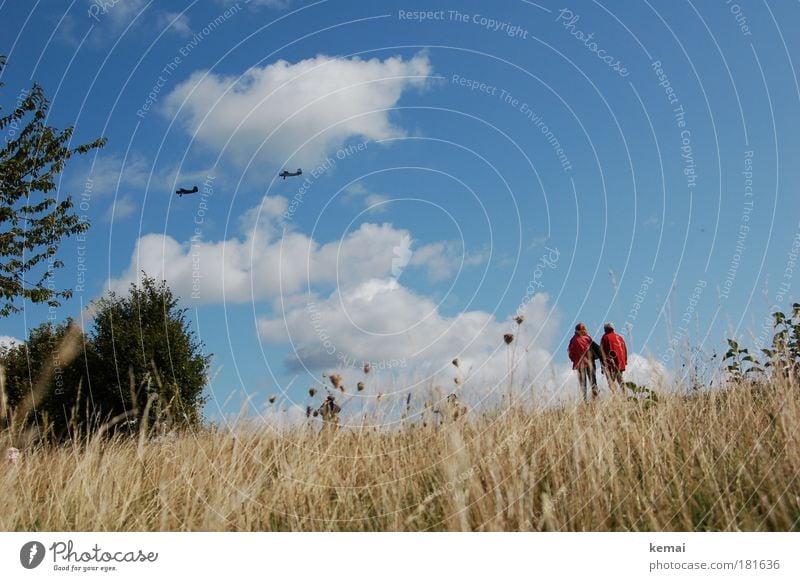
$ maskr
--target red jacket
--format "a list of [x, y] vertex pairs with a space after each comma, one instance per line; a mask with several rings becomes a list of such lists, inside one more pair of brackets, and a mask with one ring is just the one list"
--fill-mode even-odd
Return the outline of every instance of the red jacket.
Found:
[[568, 355], [573, 364], [573, 369], [584, 368], [593, 366], [593, 360], [590, 347], [593, 341], [589, 335], [581, 335], [576, 333], [570, 341], [568, 348]]
[[627, 349], [626, 344], [622, 336], [613, 332], [609, 332], [604, 334], [601, 340], [601, 347], [605, 361], [616, 361], [617, 366], [620, 371], [625, 371], [627, 362]]

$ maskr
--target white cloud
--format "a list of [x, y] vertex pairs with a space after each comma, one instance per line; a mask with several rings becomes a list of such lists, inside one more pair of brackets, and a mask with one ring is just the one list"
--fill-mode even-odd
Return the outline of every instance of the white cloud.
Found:
[[661, 222], [660, 217], [655, 215], [651, 215], [643, 222], [643, 226], [648, 227], [656, 228], [660, 226]]
[[365, 208], [371, 212], [378, 213], [382, 213], [386, 211], [386, 203], [392, 199], [390, 196], [383, 194], [372, 193], [366, 195], [364, 199]]
[[261, 67], [251, 68], [240, 76], [226, 76], [206, 71], [195, 72], [166, 97], [163, 112], [169, 116], [178, 116], [191, 134], [200, 142], [216, 150], [221, 149], [239, 165], [246, 165], [252, 156], [280, 165], [306, 165], [320, 162], [350, 139], [357, 138], [366, 141], [404, 135], [403, 131], [391, 123], [389, 110], [396, 105], [404, 91], [412, 87], [423, 87], [432, 70], [427, 56], [421, 53], [408, 60], [398, 57], [364, 60], [358, 58], [342, 59], [321, 55], [292, 64], [283, 60]]
[[[425, 269], [434, 276], [450, 270], [453, 252], [461, 255], [460, 244], [431, 243], [414, 252], [411, 232], [390, 225], [366, 223], [326, 244], [286, 227], [281, 219], [288, 206], [287, 198], [271, 196], [242, 215], [240, 236], [218, 241], [196, 239], [183, 242], [162, 234], [149, 234], [139, 239], [130, 263], [121, 277], [109, 283], [116, 290], [122, 290], [142, 271], [165, 280], [180, 298], [203, 303], [228, 301], [249, 302], [271, 305], [271, 313], [259, 316], [258, 327], [262, 340], [287, 346], [286, 364], [293, 369], [309, 368], [312, 372], [345, 364], [353, 375], [368, 360], [377, 367], [407, 368], [418, 384], [435, 382], [447, 391], [454, 389], [452, 358], [461, 358], [462, 387], [466, 397], [500, 396], [510, 366], [509, 355], [512, 350], [518, 355], [516, 382], [536, 383], [542, 389], [537, 398], [552, 398], [562, 371], [552, 364], [549, 346], [558, 331], [558, 314], [545, 294], [535, 295], [525, 310], [526, 319], [522, 328], [479, 309], [446, 316], [435, 299], [401, 284], [398, 269], [398, 249], [408, 248], [413, 254], [403, 267]], [[518, 335], [511, 347], [504, 344], [503, 335], [510, 331]]]
[[65, 179], [70, 195], [77, 198], [86, 193], [90, 204], [100, 198], [112, 197], [113, 200], [105, 212], [104, 218], [108, 221], [112, 219], [117, 220], [127, 217], [138, 209], [138, 202], [148, 191], [159, 196], [166, 196], [171, 194], [179, 187], [199, 186], [207, 181], [213, 186], [215, 179], [221, 177], [215, 167], [195, 170], [184, 167], [167, 166], [156, 169], [142, 154], [134, 153], [125, 158], [113, 154], [99, 156], [93, 160], [89, 159], [81, 160], [69, 169]]
[[7, 347], [11, 348], [16, 345], [24, 343], [24, 341], [11, 336], [4, 335], [0, 335], [0, 349]]
[[[250, 0], [248, 4], [251, 6], [263, 6], [275, 9], [283, 9], [287, 8], [292, 4], [293, 0]], [[242, 1], [240, 0], [221, 0], [225, 4], [236, 4]]]
[[138, 154], [134, 154], [125, 158], [115, 155], [99, 155], [93, 160], [88, 160], [72, 173], [68, 182], [70, 187], [75, 193], [87, 190], [91, 192], [92, 197], [112, 194], [119, 191], [144, 190], [151, 169], [149, 164], [144, 157]]
[[654, 359], [645, 357], [638, 354], [634, 353], [629, 355], [627, 368], [624, 374], [625, 381], [633, 381], [639, 385], [643, 385], [653, 389], [670, 389], [670, 376], [665, 367], [659, 362]]
[[[91, 22], [98, 26], [102, 26], [104, 22], [109, 22], [113, 31], [118, 31], [128, 26], [147, 5], [147, 0], [124, 0], [113, 3], [96, 0], [86, 0], [87, 12]], [[141, 22], [140, 18], [137, 23]]]
[[432, 282], [438, 282], [452, 278], [460, 268], [478, 265], [485, 261], [484, 253], [464, 253], [462, 242], [448, 241], [446, 242], [437, 242], [425, 245], [415, 250], [411, 258], [410, 265], [415, 266], [422, 265], [426, 266], [428, 278]]
[[183, 36], [190, 36], [192, 33], [188, 16], [184, 13], [166, 12], [158, 14], [158, 28], [161, 29], [169, 27], [171, 31]]
[[[111, 288], [122, 291], [143, 271], [154, 277], [166, 279], [177, 295], [201, 303], [268, 301], [286, 297], [320, 285], [350, 290], [372, 279], [390, 278], [400, 279], [405, 268], [422, 268], [430, 280], [438, 281], [455, 272], [461, 263], [460, 243], [438, 243], [426, 245], [415, 251], [410, 231], [387, 224], [366, 223], [330, 242], [321, 243], [288, 227], [282, 217], [288, 206], [287, 198], [268, 195], [260, 205], [244, 212], [240, 220], [240, 236], [218, 241], [203, 240], [201, 236], [182, 242], [163, 234], [148, 234], [138, 239], [130, 263], [120, 277], [110, 282]], [[469, 255], [464, 263], [476, 264], [475, 255]], [[123, 199], [123, 212], [136, 210], [127, 207]]]
[[300, 292], [309, 285], [324, 285], [351, 288], [371, 278], [388, 277], [391, 273], [398, 246], [411, 237], [408, 231], [394, 228], [390, 223], [378, 224], [366, 223], [336, 240], [322, 244], [301, 233], [288, 229], [284, 232], [282, 217], [287, 207], [286, 197], [266, 197], [260, 206], [245, 212], [241, 220], [242, 236], [219, 241], [208, 241], [201, 238], [180, 242], [168, 235], [148, 234], [138, 239], [130, 264], [122, 275], [110, 283], [114, 289], [125, 289], [144, 269], [149, 275], [166, 279], [176, 293], [186, 299], [195, 294], [195, 299], [202, 303], [229, 301], [270, 300]]
[[387, 203], [393, 199], [392, 196], [381, 193], [375, 193], [368, 190], [360, 183], [356, 182], [347, 187], [341, 199], [345, 202], [350, 202], [356, 200], [360, 201], [364, 209], [373, 214], [380, 214], [385, 213], [388, 209]]
[[[453, 369], [450, 363], [454, 357], [460, 358], [460, 369], [466, 370], [475, 384], [492, 384], [509, 372], [509, 347], [503, 341], [503, 335], [509, 331], [509, 324], [496, 319], [491, 313], [478, 310], [463, 312], [453, 316], [443, 315], [435, 301], [401, 285], [392, 278], [366, 280], [357, 287], [336, 290], [326, 297], [311, 296], [270, 317], [259, 320], [259, 330], [263, 338], [277, 342], [291, 341], [293, 350], [287, 360], [290, 367], [311, 369], [332, 368], [342, 364], [356, 370], [361, 369], [364, 361], [371, 361], [375, 367], [396, 367], [424, 368], [429, 375], [446, 375], [451, 386]], [[544, 349], [552, 337], [552, 330], [558, 318], [549, 305], [547, 295], [542, 294], [535, 297], [528, 307], [525, 325], [532, 331], [519, 338], [518, 358], [527, 360], [528, 372], [546, 369], [550, 356]]]
[[158, 9], [157, 3], [150, 0], [118, 0], [113, 2], [108, 0], [85, 0], [84, 2], [75, 4], [72, 12], [64, 15], [58, 27], [57, 38], [76, 47], [85, 41], [84, 35], [91, 26], [93, 28], [88, 42], [95, 47], [116, 42], [122, 34], [142, 34], [143, 25], [145, 34], [158, 33], [178, 17], [170, 30], [184, 35], [190, 34], [187, 17], [179, 13], [165, 12]]
[[116, 199], [106, 212], [105, 219], [108, 221], [119, 221], [135, 213], [138, 208], [136, 202], [129, 197], [121, 197]]

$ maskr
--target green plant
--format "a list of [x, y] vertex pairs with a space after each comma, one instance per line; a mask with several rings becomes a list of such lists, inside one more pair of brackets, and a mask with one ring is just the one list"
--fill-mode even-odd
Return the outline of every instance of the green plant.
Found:
[[132, 283], [126, 296], [121, 296], [111, 292], [96, 303], [97, 310], [91, 339], [94, 352], [98, 359], [96, 371], [92, 373], [93, 384], [103, 389], [102, 396], [105, 410], [117, 415], [132, 409], [150, 410], [146, 420], [152, 425], [167, 419], [169, 423], [196, 424], [202, 419], [203, 393], [211, 357], [202, 353], [202, 344], [197, 341], [186, 319], [186, 309], [178, 308], [178, 301], [164, 281], [158, 282], [144, 274], [138, 284]]
[[[92, 412], [93, 403], [88, 385], [86, 370], [87, 341], [82, 333], [69, 318], [64, 324], [55, 325], [49, 322], [32, 329], [26, 342], [0, 348], [0, 365], [4, 367], [7, 406], [5, 421], [12, 424], [11, 410], [18, 410], [25, 399], [30, 399], [30, 416], [17, 420], [38, 426], [41, 432], [51, 430], [57, 436], [63, 436], [70, 428], [86, 421]], [[74, 342], [78, 348], [70, 360], [62, 358], [62, 346], [68, 334], [72, 334]]]
[[632, 381], [626, 381], [622, 383], [623, 389], [628, 396], [628, 400], [632, 401], [643, 402], [647, 407], [658, 402], [658, 396], [656, 392], [644, 385], [639, 385]]
[[793, 380], [795, 384], [800, 377], [800, 303], [793, 303], [790, 316], [780, 311], [772, 312], [773, 324], [773, 336], [770, 347], [761, 349], [762, 357], [755, 356], [747, 348], [741, 347], [738, 342], [732, 339], [727, 340], [729, 348], [722, 359], [728, 374], [734, 381], [756, 381], [766, 375], [770, 371], [775, 379], [784, 379]]
[[[0, 349], [0, 367], [4, 372], [0, 420], [9, 427], [15, 420], [18, 428], [36, 426], [39, 437], [48, 432], [59, 438], [93, 432], [102, 426], [117, 433], [123, 426], [134, 427], [140, 434], [155, 426], [164, 429], [200, 424], [202, 418], [203, 394], [210, 358], [202, 353], [202, 345], [195, 339], [177, 299], [163, 281], [159, 284], [145, 275], [139, 285], [132, 284], [127, 295], [120, 296], [112, 292], [98, 301], [93, 330], [88, 337], [69, 320], [63, 325], [44, 324], [32, 330], [26, 343]], [[70, 344], [69, 357], [65, 355], [64, 343]]]
[[771, 348], [762, 348], [762, 352], [768, 359], [764, 364], [765, 368], [771, 367], [779, 376], [790, 378], [800, 378], [800, 303], [793, 303], [792, 308], [791, 317], [779, 311], [772, 314], [774, 321], [774, 332]]
[[[4, 134], [4, 145], [0, 150], [0, 318], [20, 311], [14, 300], [21, 299], [56, 307], [61, 299], [69, 298], [72, 294], [71, 289], [57, 290], [53, 282], [54, 270], [63, 266], [63, 261], [55, 257], [62, 239], [88, 231], [89, 223], [71, 210], [74, 206], [70, 197], [62, 197], [56, 192], [56, 176], [61, 173], [72, 155], [86, 153], [105, 145], [105, 138], [75, 147], [69, 147], [73, 132], [73, 127], [61, 130], [46, 125], [49, 103], [39, 85], [34, 83], [32, 89], [22, 93], [13, 112], [0, 118], [0, 133]], [[5, 58], [0, 55], [0, 72], [5, 64]]]
[[758, 374], [763, 374], [764, 369], [761, 365], [750, 353], [748, 349], [739, 346], [738, 342], [732, 339], [727, 340], [729, 348], [723, 357], [722, 361], [726, 362], [726, 368], [729, 375], [736, 381], [744, 381], [752, 378]]

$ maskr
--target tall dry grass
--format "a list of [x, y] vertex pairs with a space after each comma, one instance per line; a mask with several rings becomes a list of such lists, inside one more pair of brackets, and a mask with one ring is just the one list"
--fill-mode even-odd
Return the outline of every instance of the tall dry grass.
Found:
[[797, 386], [779, 384], [740, 386], [694, 396], [664, 395], [650, 408], [621, 398], [609, 398], [591, 404], [541, 412], [497, 411], [435, 427], [418, 425], [395, 430], [341, 428], [322, 431], [303, 425], [278, 433], [268, 428], [239, 430], [237, 436], [209, 429], [161, 441], [93, 439], [66, 445], [42, 445], [26, 448], [18, 462], [4, 464], [0, 476], [0, 530], [207, 531], [421, 531], [426, 530], [541, 531], [800, 530], [800, 409]]

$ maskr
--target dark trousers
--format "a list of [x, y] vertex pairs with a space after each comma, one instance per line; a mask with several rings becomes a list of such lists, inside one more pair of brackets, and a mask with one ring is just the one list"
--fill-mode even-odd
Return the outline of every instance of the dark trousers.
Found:
[[609, 387], [612, 392], [622, 389], [622, 385], [623, 381], [622, 372], [614, 365], [609, 365], [604, 368], [605, 373], [607, 381], [608, 381]]
[[581, 367], [577, 369], [579, 383], [584, 401], [588, 401], [588, 384], [591, 383], [592, 399], [596, 398], [598, 395], [598, 391], [595, 367], [593, 366]]

